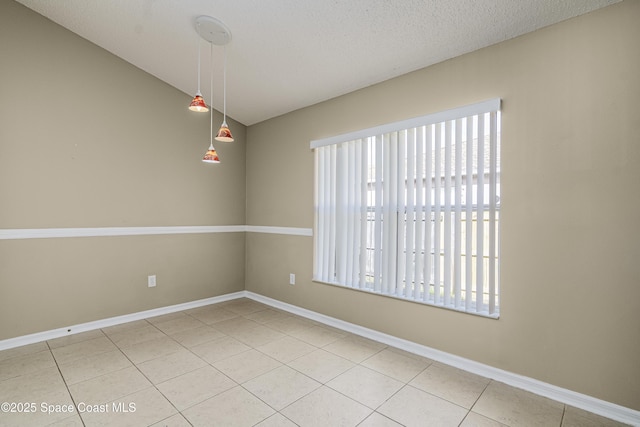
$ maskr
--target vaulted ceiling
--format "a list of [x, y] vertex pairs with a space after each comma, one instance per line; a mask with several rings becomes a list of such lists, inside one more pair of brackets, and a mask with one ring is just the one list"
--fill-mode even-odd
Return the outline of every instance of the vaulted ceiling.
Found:
[[[227, 46], [227, 114], [246, 126], [371, 85], [538, 29], [615, 3], [620, 0], [181, 0], [16, 0], [21, 3], [189, 95], [193, 95], [197, 88], [197, 57], [199, 36], [195, 29], [195, 19], [202, 14], [219, 19], [231, 30], [232, 40]], [[223, 47], [214, 46], [213, 59], [215, 81], [213, 106], [222, 110], [222, 71]], [[202, 41], [202, 91], [209, 103], [209, 43]]]

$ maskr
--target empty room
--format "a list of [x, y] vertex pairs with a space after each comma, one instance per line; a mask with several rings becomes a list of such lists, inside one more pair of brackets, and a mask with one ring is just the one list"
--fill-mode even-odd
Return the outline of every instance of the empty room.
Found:
[[640, 0], [469, 0], [239, 1], [0, 0], [0, 426], [601, 426], [640, 425]]

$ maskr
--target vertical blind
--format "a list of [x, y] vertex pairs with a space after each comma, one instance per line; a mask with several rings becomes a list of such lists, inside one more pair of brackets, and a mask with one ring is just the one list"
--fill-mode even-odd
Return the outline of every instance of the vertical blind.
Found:
[[498, 317], [499, 305], [500, 115], [500, 98], [463, 107], [312, 142], [311, 147], [315, 152], [315, 201], [314, 280], [491, 317]]

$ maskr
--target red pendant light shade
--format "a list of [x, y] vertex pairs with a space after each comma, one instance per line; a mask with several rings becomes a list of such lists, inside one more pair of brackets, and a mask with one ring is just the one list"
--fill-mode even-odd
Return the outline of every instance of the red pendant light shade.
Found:
[[190, 104], [188, 108], [192, 111], [201, 112], [208, 112], [209, 110], [204, 100], [202, 95], [198, 92], [193, 99]]
[[220, 163], [220, 160], [215, 149], [211, 144], [209, 148], [202, 160], [203, 162], [210, 163]]
[[214, 138], [218, 141], [225, 142], [233, 142], [234, 140], [231, 133], [229, 128], [228, 127], [225, 122], [221, 127], [218, 132], [217, 136]]

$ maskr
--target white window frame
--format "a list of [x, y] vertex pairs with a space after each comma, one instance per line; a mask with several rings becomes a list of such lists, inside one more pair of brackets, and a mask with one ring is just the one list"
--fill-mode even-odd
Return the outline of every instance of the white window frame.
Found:
[[[315, 153], [314, 281], [346, 287], [492, 318], [499, 318], [500, 117], [500, 98], [495, 98], [467, 106], [314, 141], [309, 144]], [[475, 226], [480, 220], [483, 226]]]

